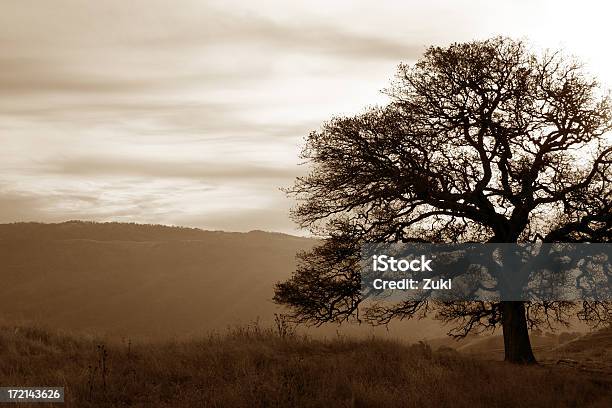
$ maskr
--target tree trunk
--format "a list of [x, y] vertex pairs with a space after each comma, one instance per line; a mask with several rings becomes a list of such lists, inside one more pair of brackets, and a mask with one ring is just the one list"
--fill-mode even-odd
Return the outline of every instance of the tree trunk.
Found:
[[519, 301], [505, 301], [501, 303], [502, 315], [502, 323], [504, 340], [505, 356], [505, 361], [514, 363], [529, 364], [536, 363], [532, 350], [530, 342], [525, 313], [525, 307], [523, 302]]

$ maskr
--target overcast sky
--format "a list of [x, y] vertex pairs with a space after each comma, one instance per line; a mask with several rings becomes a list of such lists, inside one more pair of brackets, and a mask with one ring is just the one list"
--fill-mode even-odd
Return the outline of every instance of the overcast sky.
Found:
[[141, 0], [137, 1], [2, 0], [0, 8], [0, 222], [25, 221], [62, 221], [72, 219], [158, 223], [237, 231], [257, 229], [295, 232], [287, 213], [292, 204], [278, 189], [291, 184], [294, 177], [305, 171], [297, 159], [303, 137], [333, 115], [358, 113], [366, 107], [385, 102], [380, 90], [386, 86], [399, 62], [415, 62], [427, 46], [503, 35], [528, 39], [537, 47], [562, 48], [586, 62], [587, 68], [610, 87], [612, 83], [611, 26], [608, 2], [518, 1], [263, 1]]

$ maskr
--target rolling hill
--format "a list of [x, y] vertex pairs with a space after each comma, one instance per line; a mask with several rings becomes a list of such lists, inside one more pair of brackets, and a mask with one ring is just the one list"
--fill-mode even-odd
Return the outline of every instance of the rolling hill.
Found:
[[[244, 326], [258, 319], [265, 325], [270, 324], [275, 313], [283, 311], [271, 301], [274, 283], [288, 278], [295, 267], [295, 254], [316, 244], [316, 240], [283, 234], [258, 231], [235, 233], [156, 225], [71, 221], [57, 224], [27, 223], [0, 224], [0, 323], [34, 325], [48, 328], [124, 338], [159, 340], [174, 338], [188, 338], [216, 331], [224, 331], [230, 326]], [[306, 330], [309, 335], [335, 337], [339, 334], [363, 336], [376, 335], [410, 341], [426, 340], [433, 346], [451, 346], [467, 352], [478, 351], [500, 357], [500, 339], [476, 336], [459, 343], [444, 336], [448, 328], [430, 319], [421, 321], [396, 321], [387, 327], [373, 328], [367, 325], [336, 326], [332, 325]]]
[[58, 224], [18, 223], [0, 225], [0, 309], [4, 320], [32, 321], [46, 326], [130, 336], [134, 335], [159, 338], [197, 334], [207, 331], [223, 329], [229, 325], [244, 324], [259, 318], [269, 318], [277, 309], [271, 300], [274, 283], [287, 277], [295, 267], [295, 253], [313, 246], [315, 240], [274, 233], [256, 231], [245, 233], [212, 232], [196, 229], [149, 225], [71, 221]]

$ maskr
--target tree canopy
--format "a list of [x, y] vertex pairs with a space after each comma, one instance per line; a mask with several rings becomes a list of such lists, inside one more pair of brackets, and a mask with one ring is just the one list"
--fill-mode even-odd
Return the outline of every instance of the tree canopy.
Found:
[[[611, 98], [578, 62], [558, 52], [534, 52], [525, 42], [500, 37], [488, 40], [453, 44], [447, 47], [430, 47], [415, 65], [400, 64], [394, 81], [386, 92], [390, 103], [351, 117], [335, 117], [307, 137], [303, 155], [312, 170], [287, 191], [299, 202], [291, 215], [299, 225], [324, 238], [323, 244], [300, 256], [298, 268], [290, 279], [276, 286], [275, 301], [289, 306], [297, 322], [320, 323], [364, 318], [372, 323], [386, 323], [395, 318], [420, 317], [435, 309], [437, 318], [457, 324], [451, 334], [461, 335], [502, 325], [508, 341], [527, 334], [508, 337], [510, 319], [520, 327], [562, 321], [580, 305], [568, 302], [523, 303], [406, 301], [388, 305], [366, 303], [360, 293], [359, 251], [363, 244], [371, 242], [419, 242], [442, 243], [484, 242], [501, 243], [530, 242], [612, 242], [612, 142], [608, 133], [612, 129]], [[588, 321], [610, 321], [610, 309], [607, 303], [583, 302], [579, 315]], [[533, 358], [507, 355], [507, 360], [526, 360]]]

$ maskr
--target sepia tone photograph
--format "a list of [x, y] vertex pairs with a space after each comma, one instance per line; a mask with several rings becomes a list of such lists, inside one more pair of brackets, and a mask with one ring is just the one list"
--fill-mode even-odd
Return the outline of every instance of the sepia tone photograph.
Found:
[[1, 0], [0, 5], [0, 327], [0, 407], [382, 407], [612, 407], [612, 104], [611, 5], [602, 1], [505, 1], [459, 0], [406, 1], [68, 0]]

